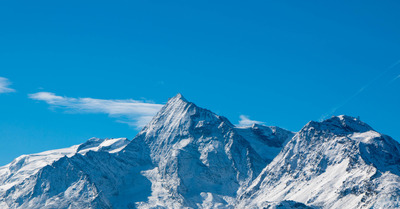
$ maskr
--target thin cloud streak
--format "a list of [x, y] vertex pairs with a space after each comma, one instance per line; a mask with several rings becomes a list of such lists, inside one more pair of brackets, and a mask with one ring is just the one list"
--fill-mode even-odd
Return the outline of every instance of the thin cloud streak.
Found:
[[389, 86], [391, 84], [400, 78], [400, 75], [397, 76], [388, 83]]
[[51, 106], [49, 107], [64, 109], [68, 113], [100, 113], [107, 114], [113, 118], [117, 118], [117, 122], [125, 123], [132, 127], [141, 128], [147, 124], [152, 118], [161, 108], [163, 105], [134, 100], [130, 99], [126, 100], [111, 100], [88, 98], [75, 98], [60, 96], [50, 92], [38, 92], [33, 94], [29, 94], [28, 97], [32, 99], [45, 102]]
[[395, 67], [400, 64], [400, 60], [398, 60], [398, 61], [394, 63], [390, 66], [389, 67], [388, 69], [391, 69]]
[[253, 120], [251, 120], [248, 116], [244, 115], [243, 115], [238, 116], [240, 117], [239, 124], [236, 126], [243, 127], [250, 126], [254, 124], [264, 124], [264, 122]]
[[8, 87], [12, 84], [11, 83], [8, 79], [4, 77], [0, 77], [0, 93], [8, 93], [17, 91], [14, 89]]
[[[334, 107], [329, 111], [322, 115], [319, 120], [321, 121], [332, 115], [334, 115], [337, 110], [341, 108], [347, 104], [352, 100], [362, 93], [364, 90], [368, 88], [374, 83], [382, 77], [391, 70], [400, 64], [400, 60], [398, 60], [387, 68], [386, 70], [377, 76], [372, 80], [368, 83], [362, 87], [354, 94], [348, 98], [338, 105]], [[389, 84], [400, 78], [400, 75], [398, 75], [398, 76], [388, 83]]]

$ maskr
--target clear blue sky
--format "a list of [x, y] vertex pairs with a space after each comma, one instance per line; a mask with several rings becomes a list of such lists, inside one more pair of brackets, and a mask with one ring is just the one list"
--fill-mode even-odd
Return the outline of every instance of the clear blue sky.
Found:
[[45, 1], [1, 1], [0, 6], [0, 137], [0, 166], [20, 155], [69, 146], [83, 142], [91, 137], [134, 137], [140, 125], [162, 104], [180, 91], [188, 100], [229, 118], [235, 124], [239, 124], [240, 116], [297, 131], [310, 120], [319, 120], [325, 116], [343, 114], [358, 116], [377, 130], [400, 140], [400, 79], [396, 79], [400, 72], [400, 65], [394, 64], [400, 60], [400, 1], [368, 1], [141, 1]]

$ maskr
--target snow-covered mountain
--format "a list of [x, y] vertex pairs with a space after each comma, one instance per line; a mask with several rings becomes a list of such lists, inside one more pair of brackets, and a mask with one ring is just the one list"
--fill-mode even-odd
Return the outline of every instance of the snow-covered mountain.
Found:
[[[52, 197], [45, 195], [41, 196], [37, 196], [38, 190], [46, 190], [46, 192], [53, 192], [54, 189], [60, 191], [68, 185], [60, 185], [52, 184], [42, 177], [49, 175], [53, 179], [61, 181], [70, 177], [67, 169], [58, 173], [48, 173], [60, 164], [68, 162], [76, 158], [84, 158], [92, 152], [100, 151], [110, 153], [118, 152], [130, 142], [126, 138], [108, 139], [103, 139], [93, 138], [80, 145], [76, 145], [69, 148], [53, 150], [31, 155], [23, 155], [17, 158], [9, 164], [0, 168], [0, 208], [46, 208], [44, 204], [48, 204], [50, 208], [57, 208], [56, 205], [62, 206], [61, 202], [65, 200], [57, 201], [52, 205]], [[77, 196], [80, 194], [70, 194]], [[61, 182], [64, 184], [68, 182]], [[54, 198], [61, 198], [59, 196]], [[86, 198], [82, 196], [81, 198]]]
[[259, 208], [272, 203], [287, 200], [295, 201], [320, 208], [400, 208], [400, 145], [390, 137], [376, 132], [369, 126], [358, 119], [346, 116], [339, 116], [320, 122], [310, 122], [299, 132], [293, 138], [280, 153], [262, 172], [247, 190], [239, 197], [240, 201], [238, 207], [246, 207]]
[[250, 208], [382, 208], [395, 208], [399, 206], [400, 145], [391, 138], [374, 131], [371, 127], [357, 119], [346, 116], [334, 117], [322, 122], [309, 122], [298, 134], [280, 128], [255, 124], [249, 127], [236, 127], [225, 118], [193, 104], [179, 94], [169, 100], [152, 120], [133, 140], [121, 139], [91, 139], [83, 144], [64, 149], [49, 151], [37, 154], [20, 156], [9, 164], [0, 168], [0, 208]]

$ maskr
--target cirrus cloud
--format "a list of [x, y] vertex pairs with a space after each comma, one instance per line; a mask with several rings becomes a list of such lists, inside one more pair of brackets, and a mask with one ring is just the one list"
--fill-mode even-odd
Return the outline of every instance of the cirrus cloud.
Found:
[[7, 78], [1, 77], [0, 78], [0, 93], [6, 93], [15, 92], [15, 89], [13, 89], [9, 87], [11, 84], [11, 83]]
[[40, 101], [43, 101], [50, 105], [53, 108], [58, 108], [63, 109], [67, 112], [72, 113], [99, 113], [108, 114], [109, 116], [117, 119], [117, 122], [124, 123], [136, 128], [140, 128], [146, 125], [152, 118], [161, 108], [164, 105], [130, 99], [122, 100], [110, 100], [90, 98], [76, 98], [61, 96], [55, 94], [51, 92], [38, 92], [33, 94], [28, 94], [29, 98]]

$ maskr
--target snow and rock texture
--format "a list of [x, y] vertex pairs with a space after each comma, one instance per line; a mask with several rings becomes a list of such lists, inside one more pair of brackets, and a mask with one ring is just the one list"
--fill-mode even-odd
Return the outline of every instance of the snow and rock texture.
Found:
[[[177, 95], [168, 102], [146, 127], [132, 141], [143, 141], [155, 168], [142, 173], [152, 182], [152, 192], [148, 201], [139, 204], [140, 207], [148, 208], [160, 205], [172, 208], [181, 207], [204, 207], [233, 206], [238, 192], [249, 184], [261, 171], [268, 164], [251, 146], [245, 138], [236, 132], [235, 126], [226, 119], [185, 100], [181, 95]], [[130, 148], [129, 144], [126, 149]]]
[[19, 157], [9, 164], [0, 168], [0, 208], [272, 208], [398, 208], [400, 201], [400, 145], [390, 137], [374, 131], [371, 127], [357, 119], [346, 116], [333, 117], [322, 122], [309, 122], [300, 132], [295, 133], [276, 127], [270, 127], [256, 124], [249, 127], [236, 127], [225, 118], [193, 104], [178, 94], [169, 101], [143, 130], [131, 141], [124, 139], [101, 139], [93, 138], [82, 144], [68, 148]]
[[[46, 192], [50, 193], [56, 190], [60, 191], [68, 187], [61, 184], [55, 185], [50, 185], [50, 180], [54, 180], [64, 184], [68, 182], [61, 182], [79, 173], [72, 172], [70, 177], [69, 168], [57, 171], [59, 173], [51, 173], [52, 169], [64, 163], [68, 163], [69, 159], [82, 158], [86, 158], [86, 154], [90, 156], [89, 150], [93, 151], [115, 152], [125, 147], [130, 142], [126, 138], [108, 139], [103, 139], [91, 138], [86, 143], [79, 145], [73, 146], [69, 148], [53, 150], [35, 154], [21, 156], [17, 158], [9, 164], [0, 168], [0, 208], [57, 208], [56, 205], [61, 205], [65, 200], [54, 201], [48, 196], [44, 195], [42, 196], [38, 195], [39, 190], [47, 190]], [[75, 196], [76, 199], [81, 198], [86, 198], [92, 194], [71, 193], [71, 191], [62, 191], [68, 195]], [[52, 179], [43, 179], [47, 175]], [[78, 187], [83, 185], [72, 185]], [[54, 198], [61, 198], [59, 196]]]
[[321, 208], [400, 208], [400, 147], [398, 143], [388, 136], [380, 134], [358, 119], [346, 116], [339, 116], [320, 122], [310, 122], [298, 133], [288, 143], [282, 151], [262, 172], [247, 190], [240, 197], [239, 207], [259, 208], [268, 202], [290, 200]]
[[70, 157], [77, 154], [83, 154], [90, 150], [106, 150], [110, 152], [114, 152], [119, 150], [125, 147], [129, 142], [126, 138], [104, 139], [93, 138], [80, 145], [76, 145], [69, 148], [60, 149], [48, 151], [40, 153], [27, 155], [23, 155], [19, 157], [14, 160], [9, 164], [0, 168], [0, 182], [2, 183], [0, 186], [0, 193], [17, 184], [21, 183], [25, 179], [37, 173], [41, 169], [46, 166], [51, 164], [56, 161], [65, 156]]
[[252, 147], [262, 158], [268, 162], [271, 162], [278, 154], [289, 140], [293, 137], [295, 133], [286, 130], [278, 127], [272, 126], [267, 126], [256, 124], [254, 124], [250, 127], [237, 127], [236, 131], [246, 139], [250, 143]]

